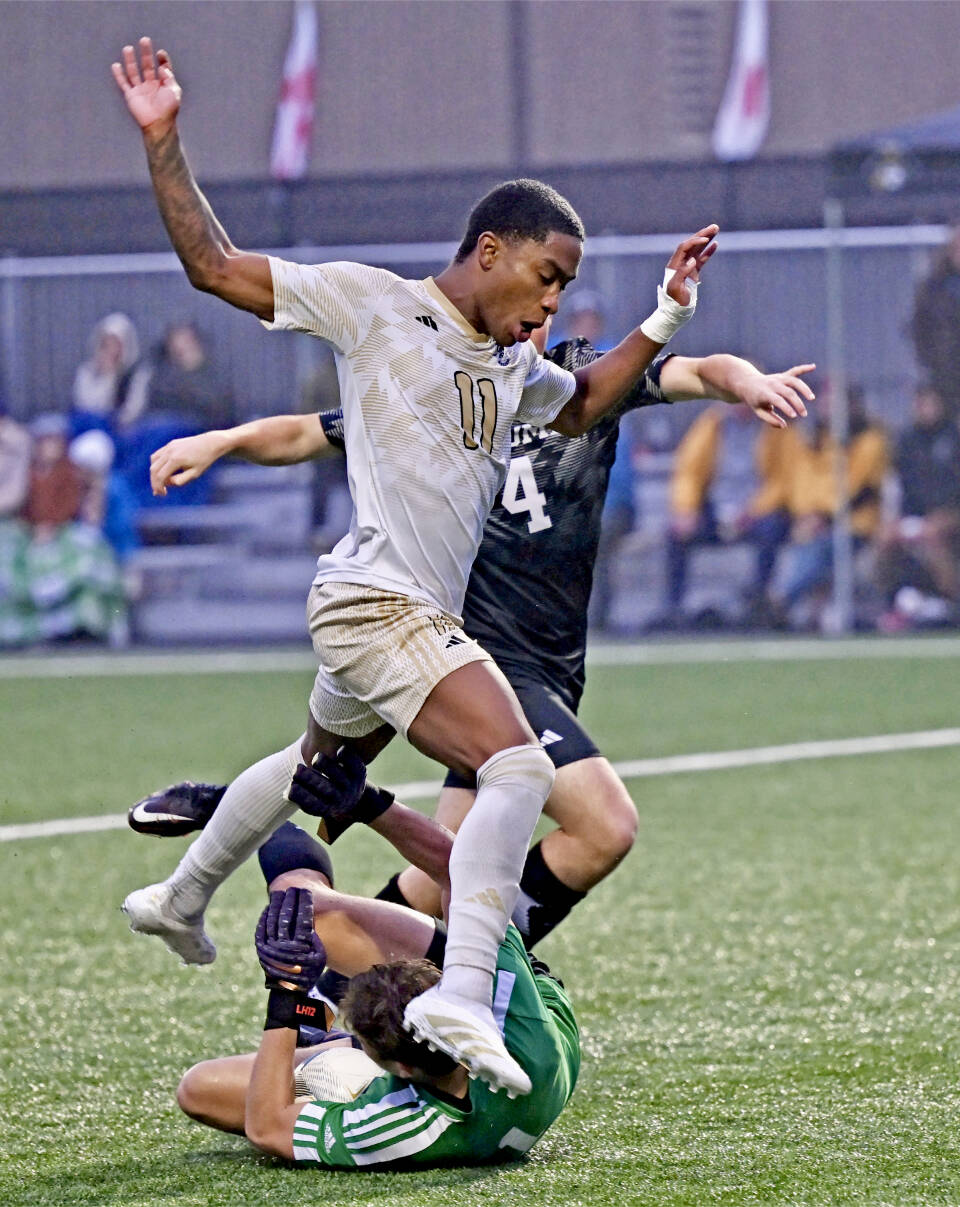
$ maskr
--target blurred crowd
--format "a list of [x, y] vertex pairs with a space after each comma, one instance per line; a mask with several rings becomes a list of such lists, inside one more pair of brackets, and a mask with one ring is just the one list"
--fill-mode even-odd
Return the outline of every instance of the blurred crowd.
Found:
[[[838, 401], [828, 382], [821, 381], [808, 420], [782, 430], [757, 425], [745, 409], [715, 404], [696, 417], [675, 450], [669, 484], [669, 515], [665, 539], [666, 583], [663, 609], [649, 626], [654, 629], [717, 628], [727, 624], [753, 630], [831, 631], [835, 530], [841, 507], [846, 505], [854, 579], [854, 620], [857, 628], [890, 631], [960, 624], [960, 426], [939, 392], [927, 382], [916, 387], [906, 426], [895, 436], [871, 416], [863, 390], [854, 384], [847, 389], [847, 436], [839, 442], [831, 431], [830, 413]], [[739, 546], [750, 549], [751, 570], [725, 614], [718, 615], [715, 604], [699, 612], [687, 609], [688, 577], [692, 560], [701, 546]]]
[[[883, 425], [873, 414], [864, 389], [854, 383], [845, 388], [846, 438], [838, 443], [831, 417], [839, 401], [829, 381], [813, 382], [818, 397], [807, 420], [779, 431], [757, 423], [743, 407], [705, 405], [682, 431], [673, 418], [690, 411], [652, 408], [626, 415], [608, 492], [590, 616], [595, 631], [619, 634], [717, 629], [831, 631], [835, 532], [844, 511], [850, 532], [856, 627], [890, 633], [929, 627], [960, 626], [960, 233], [956, 227], [918, 287], [909, 327], [920, 375], [900, 418]], [[134, 322], [119, 311], [98, 321], [78, 362], [68, 407], [18, 422], [0, 406], [0, 648], [85, 637], [123, 645], [130, 637], [129, 612], [141, 589], [137, 553], [146, 509], [209, 503], [216, 477], [209, 474], [159, 499], [150, 494], [150, 453], [172, 439], [249, 418], [250, 399], [238, 417], [225, 372], [197, 324], [178, 321], [143, 355]], [[312, 523], [315, 552], [331, 548], [349, 524], [351, 505], [342, 460], [330, 457], [314, 466]], [[583, 337], [604, 349], [605, 301], [582, 288], [566, 298], [558, 337]], [[340, 398], [333, 361], [320, 348], [298, 403], [303, 411], [337, 408]], [[711, 552], [712, 593], [698, 589], [698, 558]], [[718, 573], [727, 549], [730, 573]]]
[[[135, 555], [139, 545], [138, 512], [167, 502], [152, 496], [149, 485], [149, 455], [169, 439], [233, 422], [233, 403], [224, 378], [212, 362], [200, 330], [189, 322], [170, 325], [158, 347], [142, 357], [134, 323], [123, 313], [112, 313], [95, 324], [85, 357], [77, 365], [69, 407], [36, 415], [26, 425], [18, 422], [0, 405], [0, 646], [12, 647], [90, 637], [122, 646], [129, 638], [129, 606], [140, 590]], [[207, 501], [211, 484], [203, 479], [186, 487], [173, 502], [181, 505]]]
[[[829, 380], [813, 382], [818, 397], [807, 420], [782, 430], [759, 425], [745, 408], [716, 404], [704, 408], [667, 450], [655, 410], [626, 417], [612, 477], [591, 611], [592, 628], [616, 634], [716, 630], [831, 632], [838, 624], [832, 601], [837, 525], [845, 514], [853, 572], [855, 628], [891, 633], [922, 628], [960, 626], [960, 226], [956, 226], [917, 289], [909, 330], [920, 372], [912, 397], [904, 398], [902, 421], [886, 425], [873, 416], [863, 388], [854, 382], [845, 389], [846, 438], [838, 441], [831, 419], [839, 401]], [[632, 581], [628, 572], [618, 601], [615, 574], [646, 546], [636, 539], [637, 527], [656, 534], [662, 556], [662, 597], [652, 614], [638, 601], [623, 600], [623, 592], [648, 593], [654, 575]], [[583, 290], [567, 300], [569, 335], [584, 335], [603, 348], [603, 302]], [[690, 589], [700, 549], [743, 551], [730, 576], [718, 575], [714, 552], [712, 591]], [[661, 516], [641, 515], [639, 481], [669, 462]]]

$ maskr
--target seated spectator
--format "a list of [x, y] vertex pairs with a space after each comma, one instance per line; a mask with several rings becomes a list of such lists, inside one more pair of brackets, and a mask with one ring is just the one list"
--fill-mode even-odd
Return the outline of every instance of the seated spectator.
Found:
[[77, 518], [103, 532], [118, 558], [121, 565], [125, 565], [140, 543], [135, 522], [136, 502], [124, 478], [112, 469], [116, 451], [108, 434], [92, 429], [75, 438], [69, 445], [68, 456], [71, 463], [81, 474], [82, 494]]
[[186, 321], [169, 327], [151, 366], [148, 386], [140, 400], [139, 407], [127, 406], [122, 414], [123, 426], [117, 437], [117, 469], [125, 477], [137, 507], [182, 506], [209, 502], [214, 482], [213, 477], [197, 480], [178, 493], [176, 498], [153, 495], [149, 485], [150, 455], [159, 447], [174, 440], [232, 424], [233, 402], [228, 388], [219, 371], [210, 360], [204, 341], [195, 325]]
[[27, 429], [12, 418], [0, 400], [0, 520], [18, 515], [25, 501], [29, 482], [31, 458], [31, 437]]
[[[828, 386], [818, 390], [819, 418], [803, 431], [807, 438], [798, 438], [791, 460], [789, 507], [792, 520], [789, 570], [774, 603], [784, 624], [794, 623], [799, 627], [816, 627], [833, 577], [833, 528], [839, 505], [837, 486], [837, 446], [830, 431], [829, 410], [834, 396]], [[890, 463], [886, 433], [867, 416], [862, 388], [851, 385], [848, 390], [848, 437], [846, 451], [849, 521], [855, 553], [879, 533], [882, 491]], [[795, 610], [809, 602], [811, 611], [804, 619], [797, 616]]]
[[49, 413], [37, 417], [32, 426], [33, 443], [27, 495], [23, 511], [23, 518], [33, 529], [36, 536], [43, 538], [56, 528], [77, 518], [82, 494], [82, 480], [79, 472], [71, 463], [67, 454], [67, 441], [69, 426], [66, 416], [58, 413]]
[[960, 593], [960, 429], [949, 419], [942, 396], [931, 386], [921, 386], [914, 395], [912, 424], [902, 433], [896, 450], [895, 467], [899, 488], [899, 512], [884, 524], [877, 547], [876, 581], [887, 607], [878, 627], [887, 632], [955, 618]]
[[0, 533], [0, 646], [81, 637], [114, 638], [125, 631], [126, 606], [117, 559], [100, 531], [80, 518], [85, 496], [84, 475], [67, 457], [68, 419], [61, 415], [42, 415], [33, 426], [33, 452], [28, 491], [20, 522], [5, 524]]
[[189, 322], [181, 322], [168, 328], [154, 361], [142, 413], [129, 411], [125, 417], [127, 423], [144, 419], [155, 420], [160, 419], [177, 421], [197, 431], [228, 427], [233, 424], [234, 405], [229, 387], [219, 370], [210, 358], [205, 340], [196, 326]]
[[781, 429], [755, 425], [749, 408], [722, 405], [709, 408], [694, 421], [677, 447], [670, 486], [670, 522], [667, 538], [667, 610], [660, 623], [665, 627], [674, 627], [682, 616], [690, 556], [696, 546], [750, 542], [757, 548], [754, 572], [746, 594], [748, 614], [756, 623], [767, 619], [767, 593], [779, 550], [789, 533], [789, 469], [797, 438], [793, 428]]
[[70, 424], [74, 435], [93, 427], [113, 433], [128, 424], [144, 410], [151, 368], [139, 359], [139, 342], [133, 322], [124, 314], [117, 312], [108, 315], [97, 323], [90, 336], [88, 357], [77, 368], [73, 388], [73, 410]]
[[910, 329], [917, 359], [929, 376], [930, 383], [943, 399], [948, 416], [955, 421], [960, 418], [960, 222], [953, 224], [948, 240], [936, 254], [930, 273], [921, 283], [916, 294]]

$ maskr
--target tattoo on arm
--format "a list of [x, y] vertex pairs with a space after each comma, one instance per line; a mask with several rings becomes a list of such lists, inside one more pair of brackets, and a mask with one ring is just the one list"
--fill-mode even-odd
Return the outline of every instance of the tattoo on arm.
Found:
[[199, 188], [185, 157], [176, 129], [172, 129], [155, 140], [148, 140], [146, 146], [148, 163], [152, 182], [161, 216], [174, 248], [192, 283], [202, 285], [205, 270], [224, 253], [235, 249]]

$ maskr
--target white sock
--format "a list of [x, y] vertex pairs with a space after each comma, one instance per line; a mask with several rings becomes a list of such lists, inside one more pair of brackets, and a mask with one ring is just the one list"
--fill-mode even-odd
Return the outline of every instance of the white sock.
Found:
[[178, 866], [166, 882], [173, 890], [172, 905], [176, 913], [185, 919], [192, 919], [202, 914], [217, 887], [258, 848], [273, 831], [296, 810], [296, 806], [284, 799], [284, 793], [301, 757], [302, 737], [285, 749], [266, 757], [244, 771], [231, 783], [207, 825], [187, 850]]
[[442, 983], [443, 989], [471, 999], [489, 1008], [498, 950], [519, 894], [519, 883], [529, 843], [553, 783], [555, 768], [540, 746], [524, 745], [501, 750], [484, 763], [477, 773], [478, 793], [455, 838], [450, 857], [451, 901]]

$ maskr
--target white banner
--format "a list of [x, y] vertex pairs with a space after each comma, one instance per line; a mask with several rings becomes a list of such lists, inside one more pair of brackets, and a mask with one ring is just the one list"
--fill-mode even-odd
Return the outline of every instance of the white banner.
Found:
[[293, 30], [284, 63], [281, 93], [277, 108], [271, 153], [270, 169], [273, 177], [282, 180], [298, 179], [305, 175], [309, 159], [312, 135], [317, 71], [317, 18], [313, 0], [299, 0], [295, 3]]
[[770, 90], [768, 52], [768, 17], [766, 0], [740, 0], [731, 70], [713, 131], [713, 149], [718, 158], [725, 161], [745, 160], [753, 157], [763, 142], [768, 127], [770, 112]]

